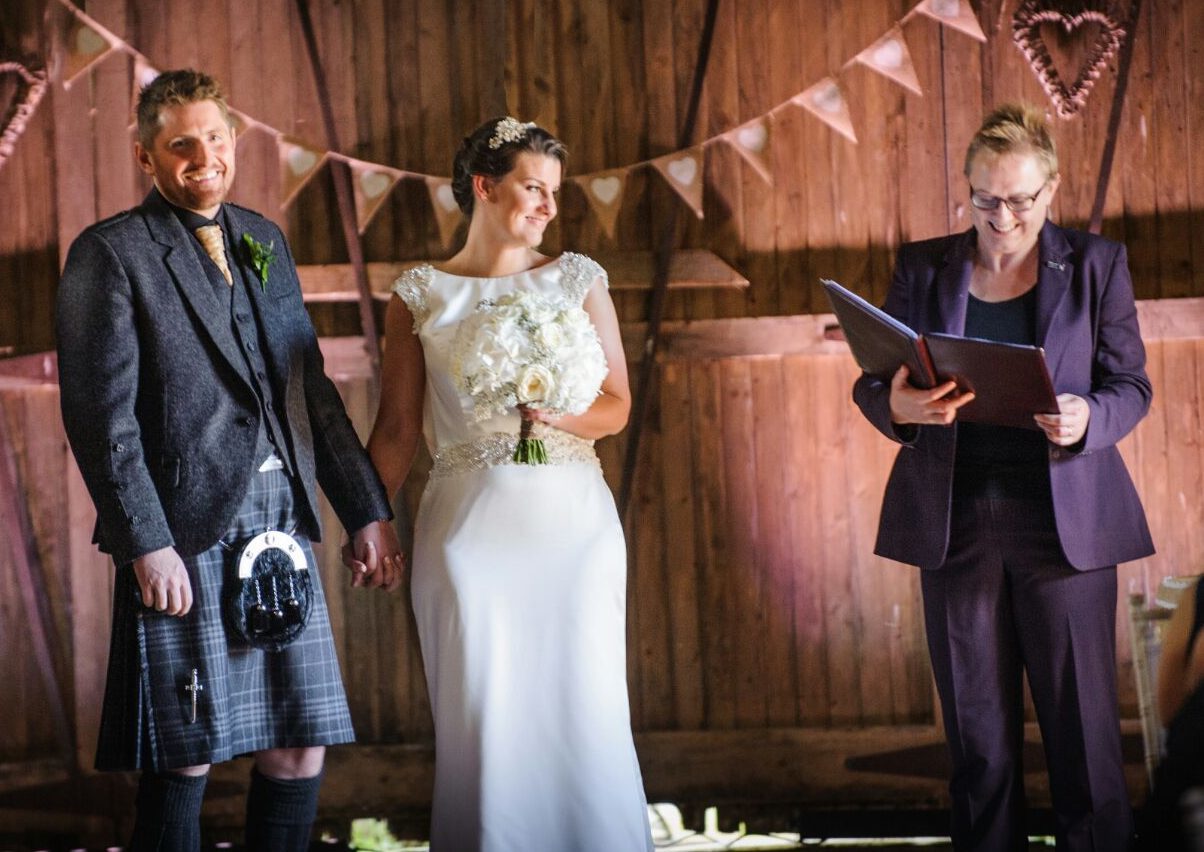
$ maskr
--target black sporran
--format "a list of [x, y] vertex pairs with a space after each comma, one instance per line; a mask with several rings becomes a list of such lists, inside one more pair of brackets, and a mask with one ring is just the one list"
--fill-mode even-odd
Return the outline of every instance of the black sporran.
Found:
[[252, 538], [241, 547], [236, 558], [233, 576], [228, 576], [223, 594], [223, 612], [229, 631], [253, 647], [270, 651], [278, 651], [293, 642], [303, 631], [311, 615], [313, 594], [311, 576], [304, 549], [296, 539], [284, 532], [268, 531]]

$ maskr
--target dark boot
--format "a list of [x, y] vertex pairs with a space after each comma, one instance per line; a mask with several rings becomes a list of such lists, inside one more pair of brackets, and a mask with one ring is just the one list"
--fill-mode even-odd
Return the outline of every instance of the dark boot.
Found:
[[188, 776], [170, 772], [159, 774], [145, 770], [140, 777], [136, 803], [136, 816], [134, 829], [129, 845], [130, 852], [200, 852], [199, 818], [208, 775]]
[[318, 797], [323, 775], [300, 779], [277, 779], [266, 776], [253, 767], [247, 803], [246, 834], [246, 848], [255, 852], [305, 852], [309, 849], [312, 825], [316, 818]]

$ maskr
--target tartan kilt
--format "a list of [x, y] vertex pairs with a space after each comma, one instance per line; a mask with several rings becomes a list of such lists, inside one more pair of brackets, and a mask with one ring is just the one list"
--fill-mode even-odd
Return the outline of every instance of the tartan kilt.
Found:
[[[191, 579], [195, 603], [186, 617], [168, 616], [143, 606], [132, 564], [117, 567], [109, 664], [96, 761], [99, 770], [168, 769], [220, 762], [265, 749], [331, 745], [355, 740], [319, 574], [309, 541], [299, 535], [311, 573], [313, 600], [310, 621], [295, 642], [276, 652], [253, 648], [227, 630], [222, 614], [222, 586], [236, 577], [235, 559], [243, 542], [268, 528], [292, 532], [294, 523], [292, 482], [283, 470], [256, 473], [228, 533], [209, 550], [183, 559]], [[194, 668], [199, 672], [195, 723], [192, 719], [193, 693], [188, 690]]]

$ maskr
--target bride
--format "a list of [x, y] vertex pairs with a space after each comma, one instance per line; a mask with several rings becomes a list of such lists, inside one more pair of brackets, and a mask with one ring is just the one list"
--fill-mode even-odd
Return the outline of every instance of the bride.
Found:
[[[464, 248], [439, 266], [423, 265], [398, 278], [387, 314], [380, 409], [367, 447], [390, 493], [401, 487], [423, 437], [435, 462], [415, 521], [412, 596], [435, 723], [436, 762], [431, 845], [434, 852], [507, 852], [534, 848], [564, 850], [652, 850], [644, 794], [630, 727], [625, 658], [625, 541], [611, 494], [602, 476], [592, 442], [623, 429], [631, 406], [626, 364], [605, 271], [586, 256], [568, 253], [552, 258], [535, 251], [556, 211], [567, 149], [545, 129], [507, 117], [488, 121], [464, 140], [454, 160], [453, 191], [470, 224]], [[477, 422], [472, 402], [453, 379], [452, 348], [457, 328], [483, 301], [521, 289], [558, 297], [584, 308], [596, 329], [609, 370], [596, 399], [583, 414], [569, 415], [526, 406]], [[548, 464], [521, 464], [512, 460], [523, 419], [543, 437]]]

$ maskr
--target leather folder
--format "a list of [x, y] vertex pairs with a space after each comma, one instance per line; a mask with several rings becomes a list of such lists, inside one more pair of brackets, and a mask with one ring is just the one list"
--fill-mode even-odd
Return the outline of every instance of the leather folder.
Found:
[[832, 280], [822, 281], [855, 360], [864, 372], [889, 382], [901, 364], [907, 364], [913, 385], [927, 389], [952, 378], [961, 392], [974, 391], [975, 399], [957, 411], [959, 420], [1039, 430], [1032, 418], [1036, 413], [1057, 413], [1058, 405], [1041, 347], [932, 333], [923, 336]]

